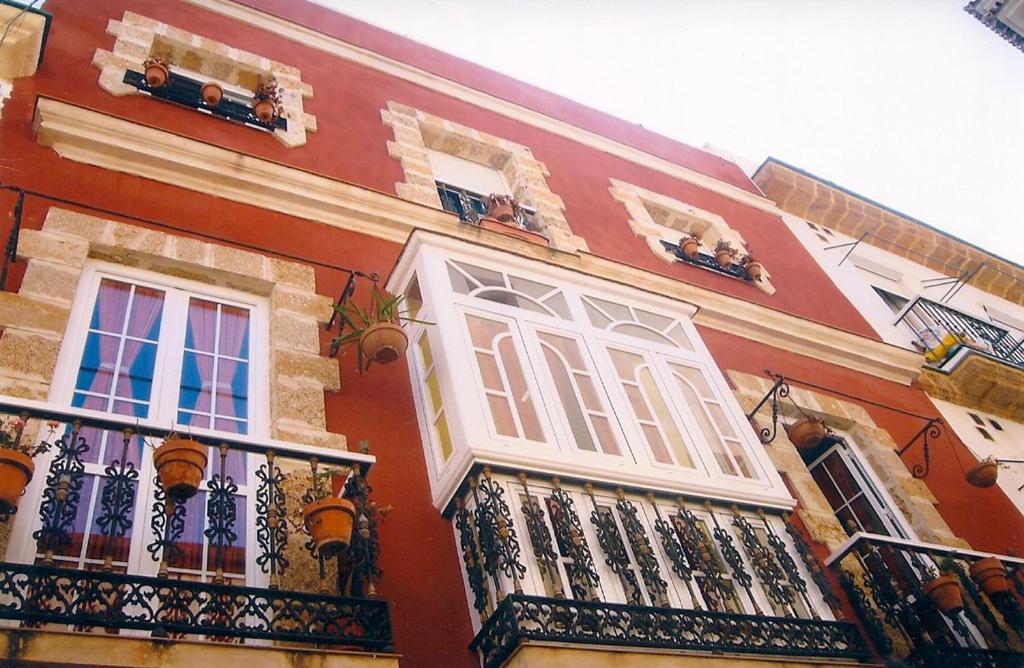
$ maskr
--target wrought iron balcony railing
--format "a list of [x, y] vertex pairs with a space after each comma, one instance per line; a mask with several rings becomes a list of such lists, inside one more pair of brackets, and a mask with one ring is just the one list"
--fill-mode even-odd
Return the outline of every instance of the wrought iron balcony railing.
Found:
[[[150, 481], [145, 438], [163, 439], [167, 431], [152, 424], [85, 409], [62, 409], [40, 402], [1, 397], [0, 413], [29, 419], [26, 435], [45, 422], [53, 429], [48, 459], [38, 458], [41, 493], [22, 496], [20, 513], [37, 514], [32, 535], [35, 546], [33, 563], [0, 562], [0, 619], [15, 620], [30, 628], [56, 624], [65, 629], [150, 632], [153, 636], [239, 642], [248, 640], [281, 641], [384, 650], [392, 645], [390, 615], [387, 602], [374, 596], [379, 575], [378, 509], [365, 476], [374, 458], [367, 455], [200, 431], [191, 438], [207, 446], [210, 466], [198, 493], [186, 501], [168, 497], [155, 473]], [[333, 472], [344, 474], [344, 495], [353, 502], [355, 527], [347, 548], [322, 554], [309, 536], [298, 511]], [[305, 540], [319, 591], [288, 591], [300, 552], [285, 550], [294, 539]], [[337, 572], [338, 591], [325, 591]], [[149, 511], [148, 527], [133, 526]], [[149, 560], [151, 567], [128, 566]]]
[[529, 640], [706, 651], [785, 655], [854, 660], [865, 658], [869, 651], [855, 624], [827, 619], [841, 609], [824, 574], [788, 517], [775, 516], [759, 509], [674, 498], [568, 483], [520, 474], [493, 473], [485, 466], [479, 475], [470, 475], [456, 500], [454, 518], [473, 605], [482, 626], [471, 646], [481, 652], [486, 667], [497, 666], [520, 644]]
[[[486, 195], [476, 193], [472, 191], [438, 181], [437, 190], [444, 210], [458, 215], [461, 221], [471, 224], [479, 224], [480, 219], [487, 215], [487, 205], [484, 199]], [[516, 209], [516, 217], [512, 223], [521, 229], [532, 231], [536, 231], [536, 227], [533, 222], [535, 211], [520, 204]]]
[[738, 263], [733, 263], [728, 266], [723, 266], [718, 263], [713, 255], [707, 253], [699, 252], [692, 258], [686, 255], [678, 244], [663, 240], [660, 242], [664, 248], [671, 253], [681, 262], [697, 266], [722, 274], [745, 281], [749, 280], [743, 266]]
[[930, 363], [940, 368], [953, 357], [961, 345], [993, 357], [1007, 364], [1024, 369], [1024, 336], [1019, 341], [1005, 328], [969, 315], [949, 306], [922, 297], [918, 297], [905, 307], [895, 323], [903, 323], [913, 334], [916, 346], [923, 352]]
[[858, 532], [825, 561], [837, 575], [878, 652], [916, 666], [1023, 666], [1024, 615], [1021, 609], [1024, 578], [1024, 560]]

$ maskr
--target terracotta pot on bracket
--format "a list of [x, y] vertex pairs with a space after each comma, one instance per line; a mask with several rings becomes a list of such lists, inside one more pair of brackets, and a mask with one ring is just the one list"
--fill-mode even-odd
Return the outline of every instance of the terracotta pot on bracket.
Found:
[[733, 263], [734, 253], [730, 251], [726, 251], [718, 251], [715, 256], [715, 260], [718, 265], [724, 268], [730, 267]]
[[984, 488], [990, 487], [996, 484], [998, 477], [998, 463], [990, 457], [980, 461], [970, 468], [966, 473], [966, 479], [968, 483], [975, 487]]
[[954, 615], [964, 608], [961, 588], [955, 576], [951, 575], [943, 575], [926, 582], [923, 587], [923, 593], [944, 613], [948, 615]]
[[252, 107], [254, 115], [261, 121], [268, 124], [274, 122], [278, 116], [277, 109], [273, 102], [266, 100], [256, 100]]
[[201, 89], [201, 93], [204, 103], [209, 107], [214, 107], [218, 106], [223, 98], [223, 89], [217, 82], [212, 81], [204, 83]]
[[18, 451], [9, 449], [0, 449], [0, 511], [8, 513], [17, 507], [18, 502], [27, 485], [32, 478], [34, 471], [34, 464], [30, 456]]
[[824, 423], [821, 419], [812, 417], [805, 417], [798, 420], [786, 428], [787, 435], [792, 443], [800, 450], [807, 450], [812, 449], [818, 446], [828, 433]]
[[169, 69], [164, 63], [149, 63], [145, 69], [145, 77], [147, 85], [150, 89], [159, 89], [166, 85], [169, 79]]
[[681, 239], [680, 248], [684, 256], [692, 259], [697, 257], [699, 253], [699, 248], [700, 244], [699, 240], [692, 237]]
[[153, 460], [162, 486], [168, 497], [177, 502], [183, 502], [196, 494], [205, 475], [207, 462], [207, 446], [190, 439], [168, 438], [154, 452]]
[[381, 364], [391, 363], [403, 356], [408, 346], [408, 338], [404, 330], [400, 325], [390, 322], [378, 322], [367, 328], [360, 338], [359, 344], [364, 355], [374, 362]]
[[971, 577], [978, 586], [989, 596], [1009, 591], [1009, 583], [1005, 567], [996, 557], [989, 557], [978, 560], [970, 565], [969, 572]]
[[325, 557], [331, 557], [341, 552], [349, 545], [354, 521], [355, 511], [354, 505], [350, 500], [336, 497], [325, 497], [306, 504], [303, 509], [304, 523], [318, 551]]
[[745, 272], [748, 279], [752, 281], [757, 281], [763, 276], [763, 265], [758, 262], [749, 262], [745, 267]]

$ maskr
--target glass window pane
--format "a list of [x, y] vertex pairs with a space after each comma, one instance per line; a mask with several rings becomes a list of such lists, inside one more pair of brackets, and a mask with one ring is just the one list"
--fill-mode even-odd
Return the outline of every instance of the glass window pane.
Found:
[[131, 291], [131, 285], [122, 282], [104, 278], [100, 283], [90, 325], [91, 329], [119, 334], [123, 333], [125, 316]]
[[563, 294], [559, 292], [544, 301], [544, 304], [557, 314], [560, 317], [567, 320], [571, 320], [572, 318], [570, 314], [569, 308]]
[[644, 424], [642, 428], [649, 446], [656, 461], [665, 464], [671, 464], [672, 461], [664, 442], [656, 426], [651, 424]]
[[743, 475], [751, 478], [749, 470], [745, 472], [739, 471], [726, 452], [722, 439], [715, 430], [708, 417], [704, 404], [697, 395], [692, 386], [680, 377], [674, 374], [677, 381], [677, 386], [695, 418], [700, 429], [712, 451], [715, 458], [722, 472], [728, 475]]
[[431, 414], [434, 415], [439, 411], [442, 404], [440, 388], [435, 371], [432, 369], [430, 373], [427, 377], [426, 382], [431, 399], [432, 404], [431, 409]]
[[185, 344], [186, 348], [211, 353], [215, 351], [217, 323], [217, 304], [209, 301], [192, 298], [190, 302], [188, 311]]
[[446, 418], [442, 412], [436, 423], [442, 456], [446, 462], [451, 455], [453, 449], [451, 437]]
[[501, 435], [514, 437], [518, 435], [510, 407], [508, 401], [503, 397], [491, 394], [487, 394], [487, 398], [496, 429], [497, 433]]
[[454, 267], [449, 264], [448, 269], [449, 277], [452, 285], [453, 291], [459, 294], [469, 294], [477, 285], [470, 280], [467, 276]]
[[555, 289], [553, 286], [540, 283], [516, 276], [509, 275], [509, 281], [510, 287], [515, 290], [535, 298], [540, 299]]
[[490, 350], [493, 348], [493, 342], [495, 338], [501, 334], [508, 333], [508, 325], [502, 322], [467, 314], [466, 318], [469, 328], [470, 335], [472, 343], [475, 347]]
[[248, 383], [248, 363], [223, 358], [218, 361], [217, 378], [216, 410], [218, 415], [228, 417], [243, 419], [247, 419]]
[[561, 358], [549, 346], [543, 345], [543, 352], [561, 403], [572, 432], [576, 447], [590, 451], [597, 451], [588, 426], [586, 418], [574, 390], [573, 384]]
[[611, 328], [618, 333], [657, 343], [664, 345], [674, 345], [674, 342], [667, 336], [651, 329], [645, 326], [631, 323], [620, 323]]
[[506, 287], [504, 276], [499, 272], [462, 262], [451, 262], [456, 266], [482, 286], [497, 286]]
[[497, 391], [505, 391], [495, 356], [491, 354], [477, 351], [476, 356], [477, 361], [485, 388]]
[[212, 409], [212, 384], [210, 380], [214, 363], [214, 356], [185, 352], [183, 360], [179, 404], [179, 408], [209, 413]]
[[594, 411], [605, 412], [599, 399], [597, 390], [592, 379], [588, 374], [582, 373], [575, 373], [574, 376], [577, 387], [583, 399], [584, 404], [588, 410]]
[[850, 499], [863, 491], [846, 464], [838, 450], [836, 450], [823, 461], [825, 468], [829, 471], [839, 490], [846, 499]]
[[545, 332], [542, 332], [537, 334], [541, 340], [557, 350], [568, 363], [572, 370], [587, 370], [577, 342], [571, 338], [556, 335]]
[[593, 325], [601, 329], [605, 329], [612, 321], [610, 318], [596, 308], [585, 299], [583, 301], [584, 308]]
[[498, 348], [503, 366], [510, 386], [509, 389], [516, 407], [524, 432], [524, 437], [530, 440], [542, 441], [543, 437], [530, 392], [527, 386], [523, 370], [511, 338], [507, 337], [499, 341]]
[[128, 325], [127, 334], [133, 337], [141, 338], [151, 341], [156, 341], [159, 336], [160, 325], [164, 295], [162, 291], [136, 285], [132, 299], [131, 314]]
[[[826, 468], [820, 464], [811, 468], [811, 474], [834, 511], [846, 502], [839, 493], [828, 474]], [[835, 456], [837, 454], [832, 452], [829, 457]]]
[[652, 407], [679, 465], [692, 468], [692, 462], [681, 435], [656, 384], [649, 368], [644, 367], [639, 370], [639, 380], [646, 396]]
[[623, 385], [635, 413], [640, 420], [653, 421], [653, 416], [650, 412], [640, 390], [639, 386], [630, 384], [628, 385]]
[[87, 338], [76, 382], [76, 389], [108, 395], [112, 388], [115, 364], [121, 341], [119, 337], [98, 334], [90, 331]]
[[633, 321], [634, 319], [628, 308], [622, 305], [594, 297], [588, 296], [585, 299], [590, 301], [594, 305], [616, 321]]
[[123, 347], [121, 363], [118, 374], [116, 396], [143, 401], [148, 401], [151, 396], [157, 345], [152, 343], [143, 343], [132, 340], [126, 340]]
[[247, 309], [230, 306], [222, 305], [221, 310], [219, 338], [219, 349], [220, 354], [248, 360], [249, 352], [250, 313]]
[[620, 455], [621, 451], [616, 440], [611, 424], [606, 417], [591, 414], [590, 419], [596, 433], [602, 449], [605, 453], [609, 454]]
[[638, 321], [643, 324], [647, 325], [659, 331], [664, 331], [674, 322], [673, 319], [646, 311], [639, 309], [634, 309]]

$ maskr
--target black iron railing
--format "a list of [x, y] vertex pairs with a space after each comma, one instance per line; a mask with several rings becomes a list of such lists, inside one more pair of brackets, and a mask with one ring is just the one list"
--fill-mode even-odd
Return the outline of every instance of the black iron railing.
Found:
[[[469, 190], [438, 181], [437, 186], [438, 193], [444, 210], [454, 213], [464, 222], [476, 225], [487, 213], [486, 196]], [[528, 207], [520, 205], [516, 208], [516, 218], [512, 223], [523, 230], [537, 231], [533, 222], [534, 211]]]
[[[137, 629], [155, 632], [241, 639], [274, 639], [381, 649], [390, 645], [391, 633], [387, 603], [373, 598], [379, 575], [378, 509], [365, 476], [373, 459], [367, 455], [251, 439], [244, 437], [190, 435], [206, 447], [213, 474], [205, 479], [205, 507], [165, 494], [158, 475], [153, 474], [153, 495], [141, 497], [140, 449], [167, 436], [166, 428], [95, 411], [55, 408], [43, 403], [2, 397], [0, 414], [19, 415], [29, 422], [23, 433], [32, 434], [37, 420], [44, 436], [49, 422], [51, 446], [48, 465], [35, 473], [44, 480], [39, 503], [23, 496], [22, 512], [38, 512], [35, 564], [0, 563], [0, 617], [35, 624], [57, 623], [85, 628]], [[316, 496], [330, 495], [334, 475], [345, 476], [345, 496], [353, 502], [355, 527], [347, 550], [319, 553], [301, 518], [301, 506]], [[328, 573], [339, 572], [338, 592], [307, 593], [282, 590], [290, 564], [285, 552], [290, 535], [302, 539], [319, 571], [319, 582], [326, 583]], [[138, 509], [148, 509], [152, 541], [144, 547], [159, 571], [158, 578], [123, 573], [128, 542], [142, 530], [133, 526]], [[241, 544], [269, 585], [265, 588], [232, 585], [240, 579], [237, 546], [249, 523], [255, 525], [255, 545]], [[190, 572], [182, 552], [205, 552], [205, 576]], [[302, 500], [286, 494], [289, 474], [310, 479]], [[239, 484], [249, 482], [255, 516], [239, 513]], [[70, 561], [78, 565], [83, 541], [88, 539], [87, 571], [68, 567]], [[194, 527], [188, 548], [183, 545], [186, 525], [202, 527], [198, 546]], [[254, 480], [235, 480], [230, 472], [252, 470]], [[93, 503], [91, 529], [82, 525], [88, 504]], [[237, 453], [246, 454], [249, 464], [239, 469]], [[101, 460], [96, 450], [102, 446], [106, 453]]]
[[[880, 653], [900, 658], [909, 665], [1023, 666], [1024, 655], [1014, 649], [1024, 637], [1024, 615], [1021, 610], [1020, 569], [1024, 568], [1024, 560], [1005, 556], [997, 556], [1005, 572], [994, 582], [971, 572], [971, 566], [994, 555], [864, 533], [857, 533], [825, 562], [838, 576], [865, 629]], [[950, 585], [957, 591], [959, 603], [937, 600], [928, 595], [929, 583], [941, 576], [950, 576]]]
[[943, 304], [919, 297], [905, 308], [896, 322], [904, 324], [913, 333], [917, 347], [923, 352], [929, 353], [929, 360], [933, 365], [941, 367], [947, 361], [953, 358], [960, 346], [965, 346], [982, 352], [1011, 365], [1024, 369], [1024, 336], [1019, 341], [1005, 328], [967, 314]]
[[167, 82], [164, 86], [154, 89], [148, 85], [144, 74], [127, 69], [123, 79], [125, 83], [156, 98], [191, 108], [207, 112], [218, 117], [272, 131], [278, 129], [287, 130], [287, 118], [279, 117], [268, 123], [261, 120], [254, 113], [248, 101], [238, 101], [225, 94], [220, 103], [213, 107], [205, 104], [202, 94], [203, 83], [170, 71]]
[[718, 263], [713, 255], [701, 252], [694, 257], [688, 257], [682, 250], [678, 244], [663, 240], [660, 242], [665, 249], [673, 254], [679, 261], [704, 268], [722, 274], [743, 280], [748, 280], [747, 274], [743, 266], [738, 263], [733, 263], [726, 267], [724, 267]]
[[498, 667], [523, 642], [536, 641], [726, 653], [841, 659], [858, 661], [870, 659], [870, 653], [856, 627], [851, 623], [760, 616], [559, 599], [510, 593], [501, 603], [476, 636], [470, 648], [481, 652], [485, 668]]

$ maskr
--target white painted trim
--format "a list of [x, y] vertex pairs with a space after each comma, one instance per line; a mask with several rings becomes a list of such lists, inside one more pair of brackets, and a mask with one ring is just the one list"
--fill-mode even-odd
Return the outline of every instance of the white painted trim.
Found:
[[566, 122], [399, 61], [353, 45], [337, 38], [230, 0], [184, 0], [190, 3], [303, 45], [415, 84], [601, 151], [696, 185], [757, 209], [777, 215], [782, 213], [772, 201], [762, 196], [633, 147], [578, 127]]
[[968, 557], [982, 558], [995, 557], [1005, 563], [1011, 564], [1024, 565], [1024, 558], [952, 547], [945, 545], [904, 539], [864, 532], [856, 532], [845, 541], [830, 555], [825, 559], [825, 566], [829, 567], [851, 553], [856, 544], [861, 541], [870, 541], [870, 543], [890, 545], [898, 547], [903, 547], [947, 555], [953, 558]]

